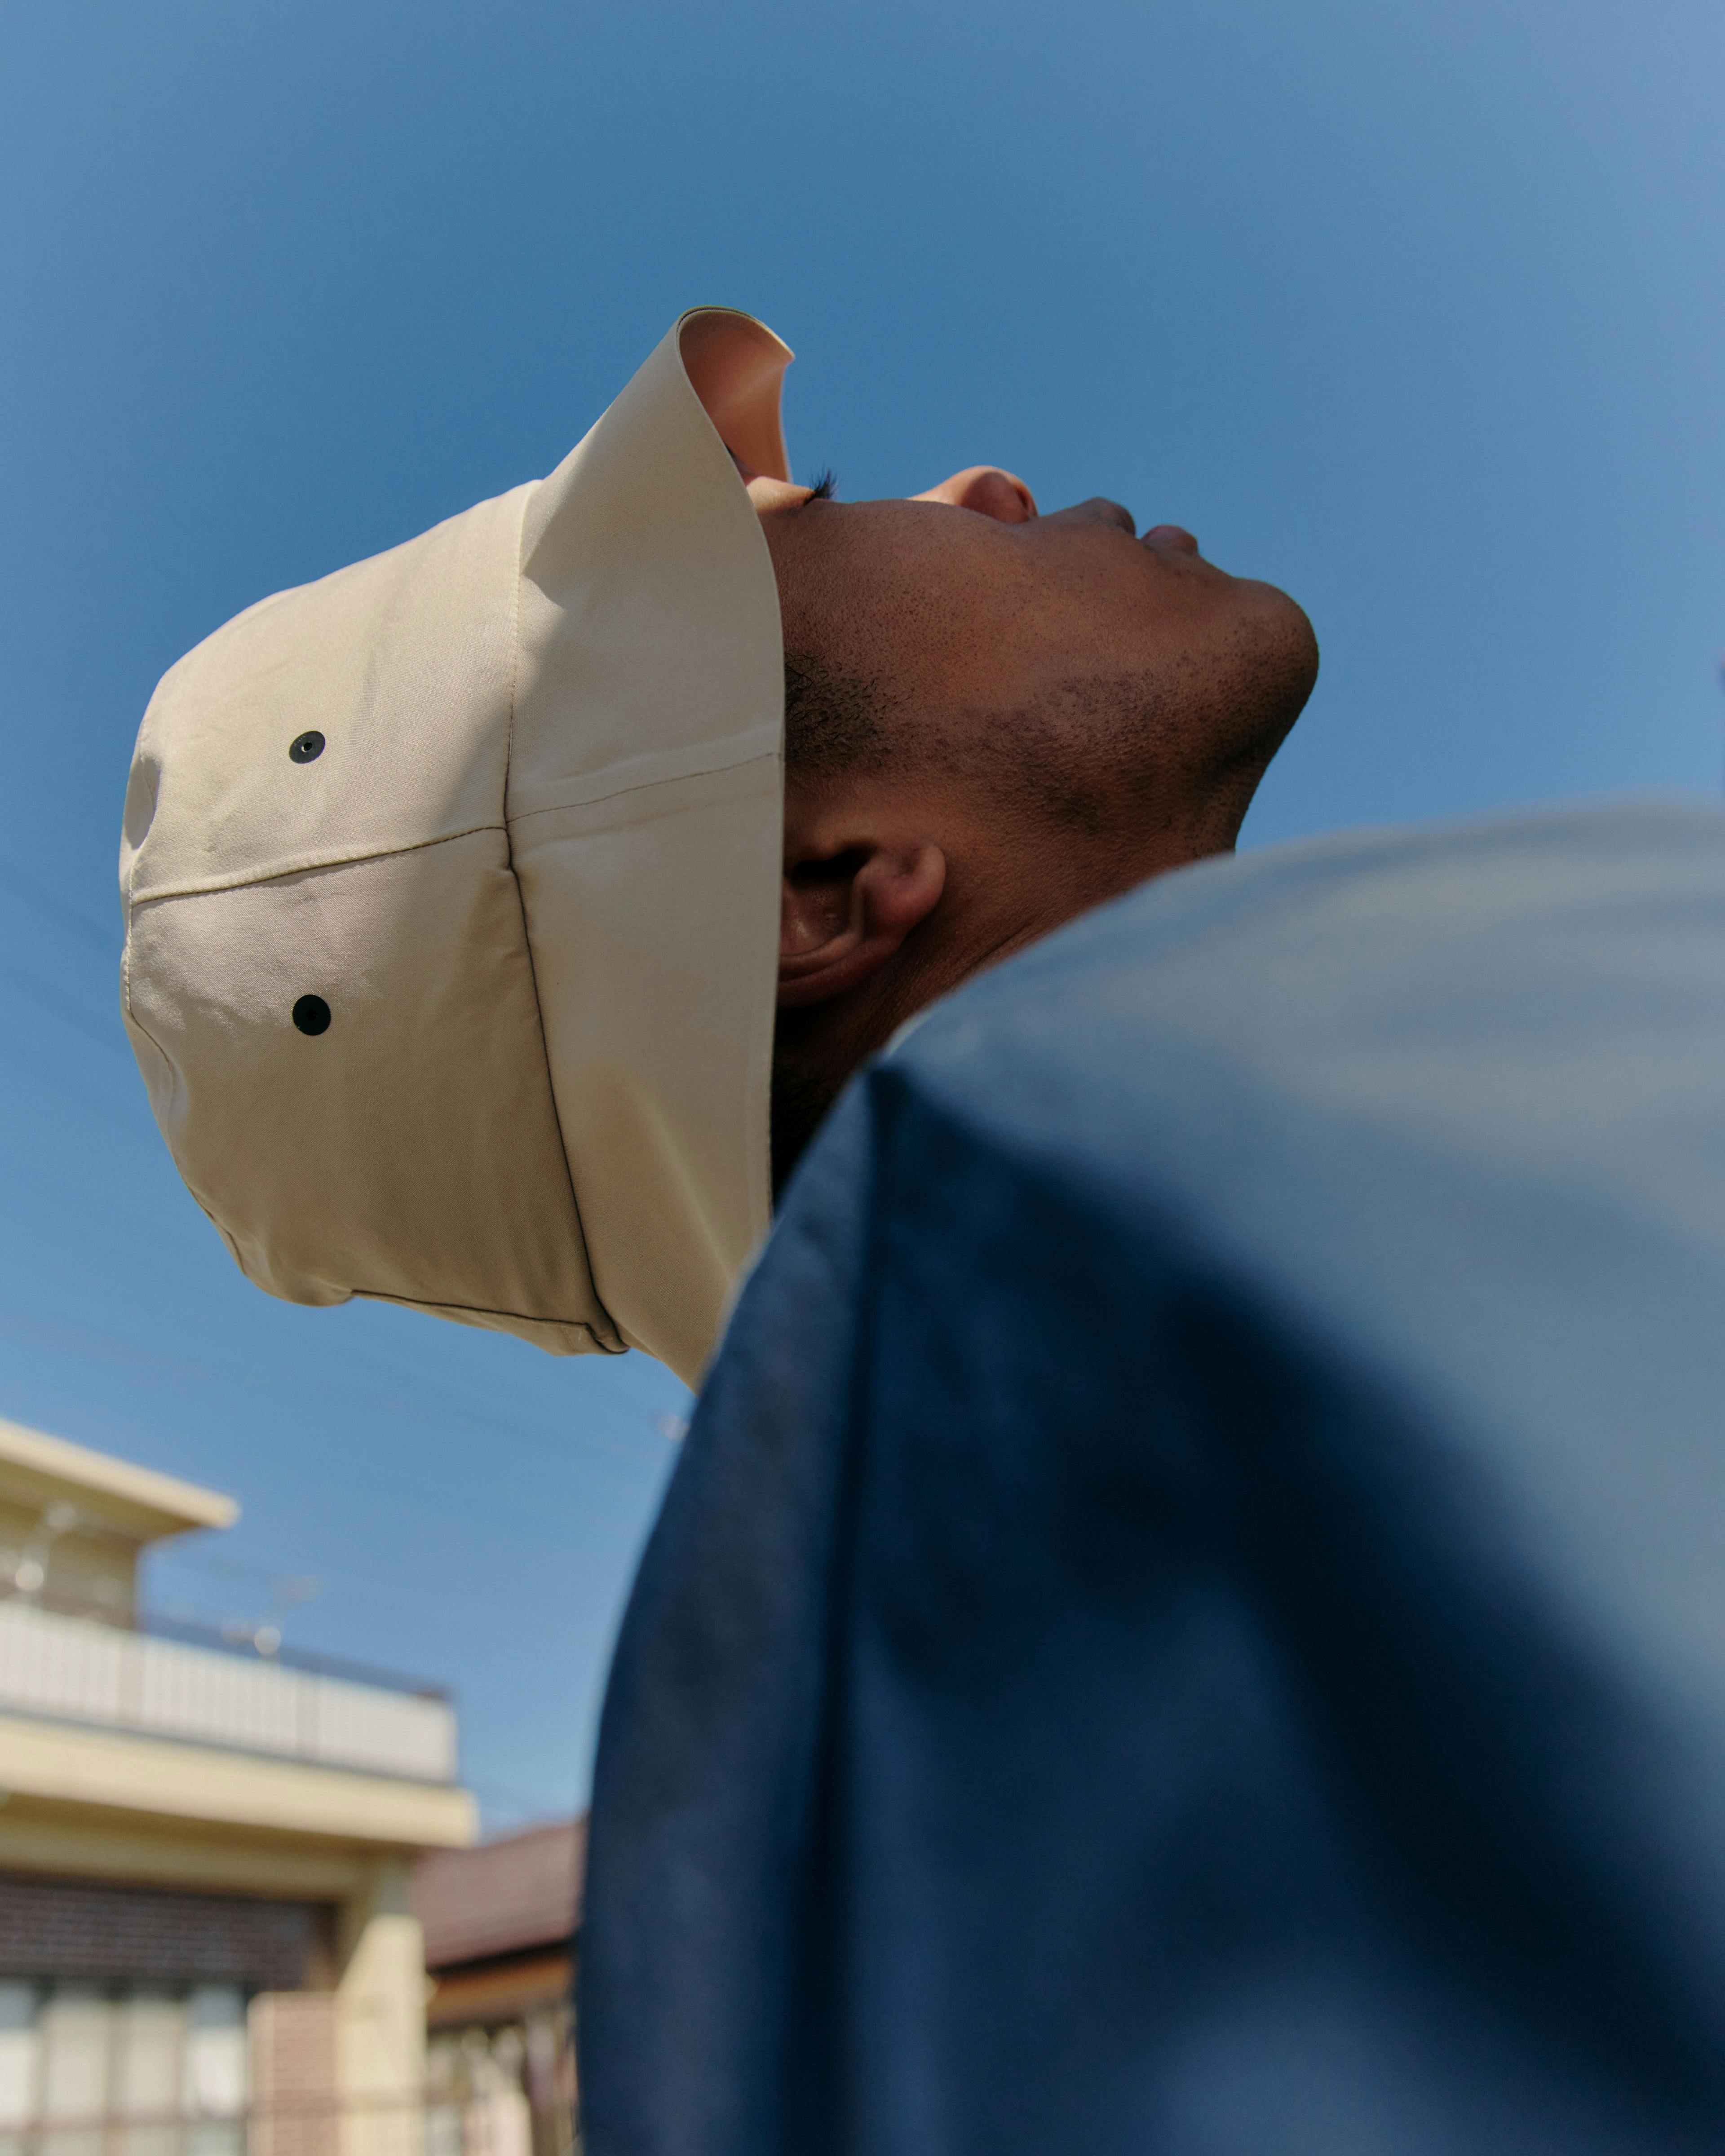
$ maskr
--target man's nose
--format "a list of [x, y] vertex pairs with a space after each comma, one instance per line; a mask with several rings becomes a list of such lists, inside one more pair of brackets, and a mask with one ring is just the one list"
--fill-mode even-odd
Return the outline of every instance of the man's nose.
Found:
[[913, 498], [973, 510], [1004, 523], [1021, 524], [1036, 518], [1039, 511], [1028, 486], [1014, 475], [997, 466], [975, 466], [957, 472], [933, 488]]

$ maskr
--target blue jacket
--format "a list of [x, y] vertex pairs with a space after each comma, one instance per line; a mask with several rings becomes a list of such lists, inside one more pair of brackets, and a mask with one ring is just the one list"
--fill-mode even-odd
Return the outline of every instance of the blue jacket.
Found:
[[1540, 2156], [1725, 2148], [1725, 816], [1656, 802], [1327, 842], [1202, 865], [1156, 881], [968, 985], [854, 1084], [800, 1172], [709, 1378], [626, 1614], [602, 1724], [579, 2005], [589, 2156]]

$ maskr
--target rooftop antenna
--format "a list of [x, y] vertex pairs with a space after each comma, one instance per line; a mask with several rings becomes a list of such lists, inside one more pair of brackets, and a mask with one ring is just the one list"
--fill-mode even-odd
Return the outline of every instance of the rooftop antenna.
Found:
[[274, 1657], [282, 1645], [282, 1625], [290, 1611], [316, 1599], [322, 1591], [323, 1581], [316, 1576], [278, 1576], [272, 1578], [270, 1604], [263, 1617], [254, 1623], [244, 1619], [229, 1619], [222, 1625], [223, 1635], [236, 1645], [249, 1645], [261, 1657]]

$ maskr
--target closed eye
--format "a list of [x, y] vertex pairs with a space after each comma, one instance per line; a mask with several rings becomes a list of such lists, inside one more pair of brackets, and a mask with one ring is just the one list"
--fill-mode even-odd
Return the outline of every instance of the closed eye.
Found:
[[836, 498], [837, 490], [836, 475], [829, 466], [822, 470], [809, 491], [805, 502], [817, 501], [831, 501]]

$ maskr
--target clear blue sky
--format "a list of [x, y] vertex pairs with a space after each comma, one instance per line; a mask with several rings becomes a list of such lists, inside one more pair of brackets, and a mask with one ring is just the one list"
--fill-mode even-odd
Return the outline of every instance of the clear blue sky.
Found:
[[13, 0], [0, 23], [0, 634], [6, 776], [0, 790], [0, 1412], [235, 1491], [243, 1525], [157, 1573], [161, 1601], [257, 1615], [284, 1573], [327, 1580], [288, 1636], [454, 1681], [463, 1698], [468, 1768], [498, 1825], [578, 1799], [609, 1628], [669, 1460], [680, 1389], [643, 1361], [555, 1363], [525, 1347], [376, 1307], [317, 1314], [272, 1303], [241, 1281], [170, 1168], [117, 1026], [114, 858], [130, 742], [155, 679], [184, 649], [256, 597], [372, 552], [556, 464], [682, 307], [716, 300], [759, 311], [798, 349], [788, 413], [798, 473], [831, 461], [847, 495], [911, 491], [968, 462], [1008, 464], [1050, 505], [1100, 491], [1192, 529], [1224, 566], [1282, 582], [1309, 608], [1325, 650], [1317, 697], [1248, 824], [1248, 842], [1619, 788], [1719, 786], [1724, 614], [1725, 11], [1716, 0], [970, 0], [551, 5], [545, 0]]

